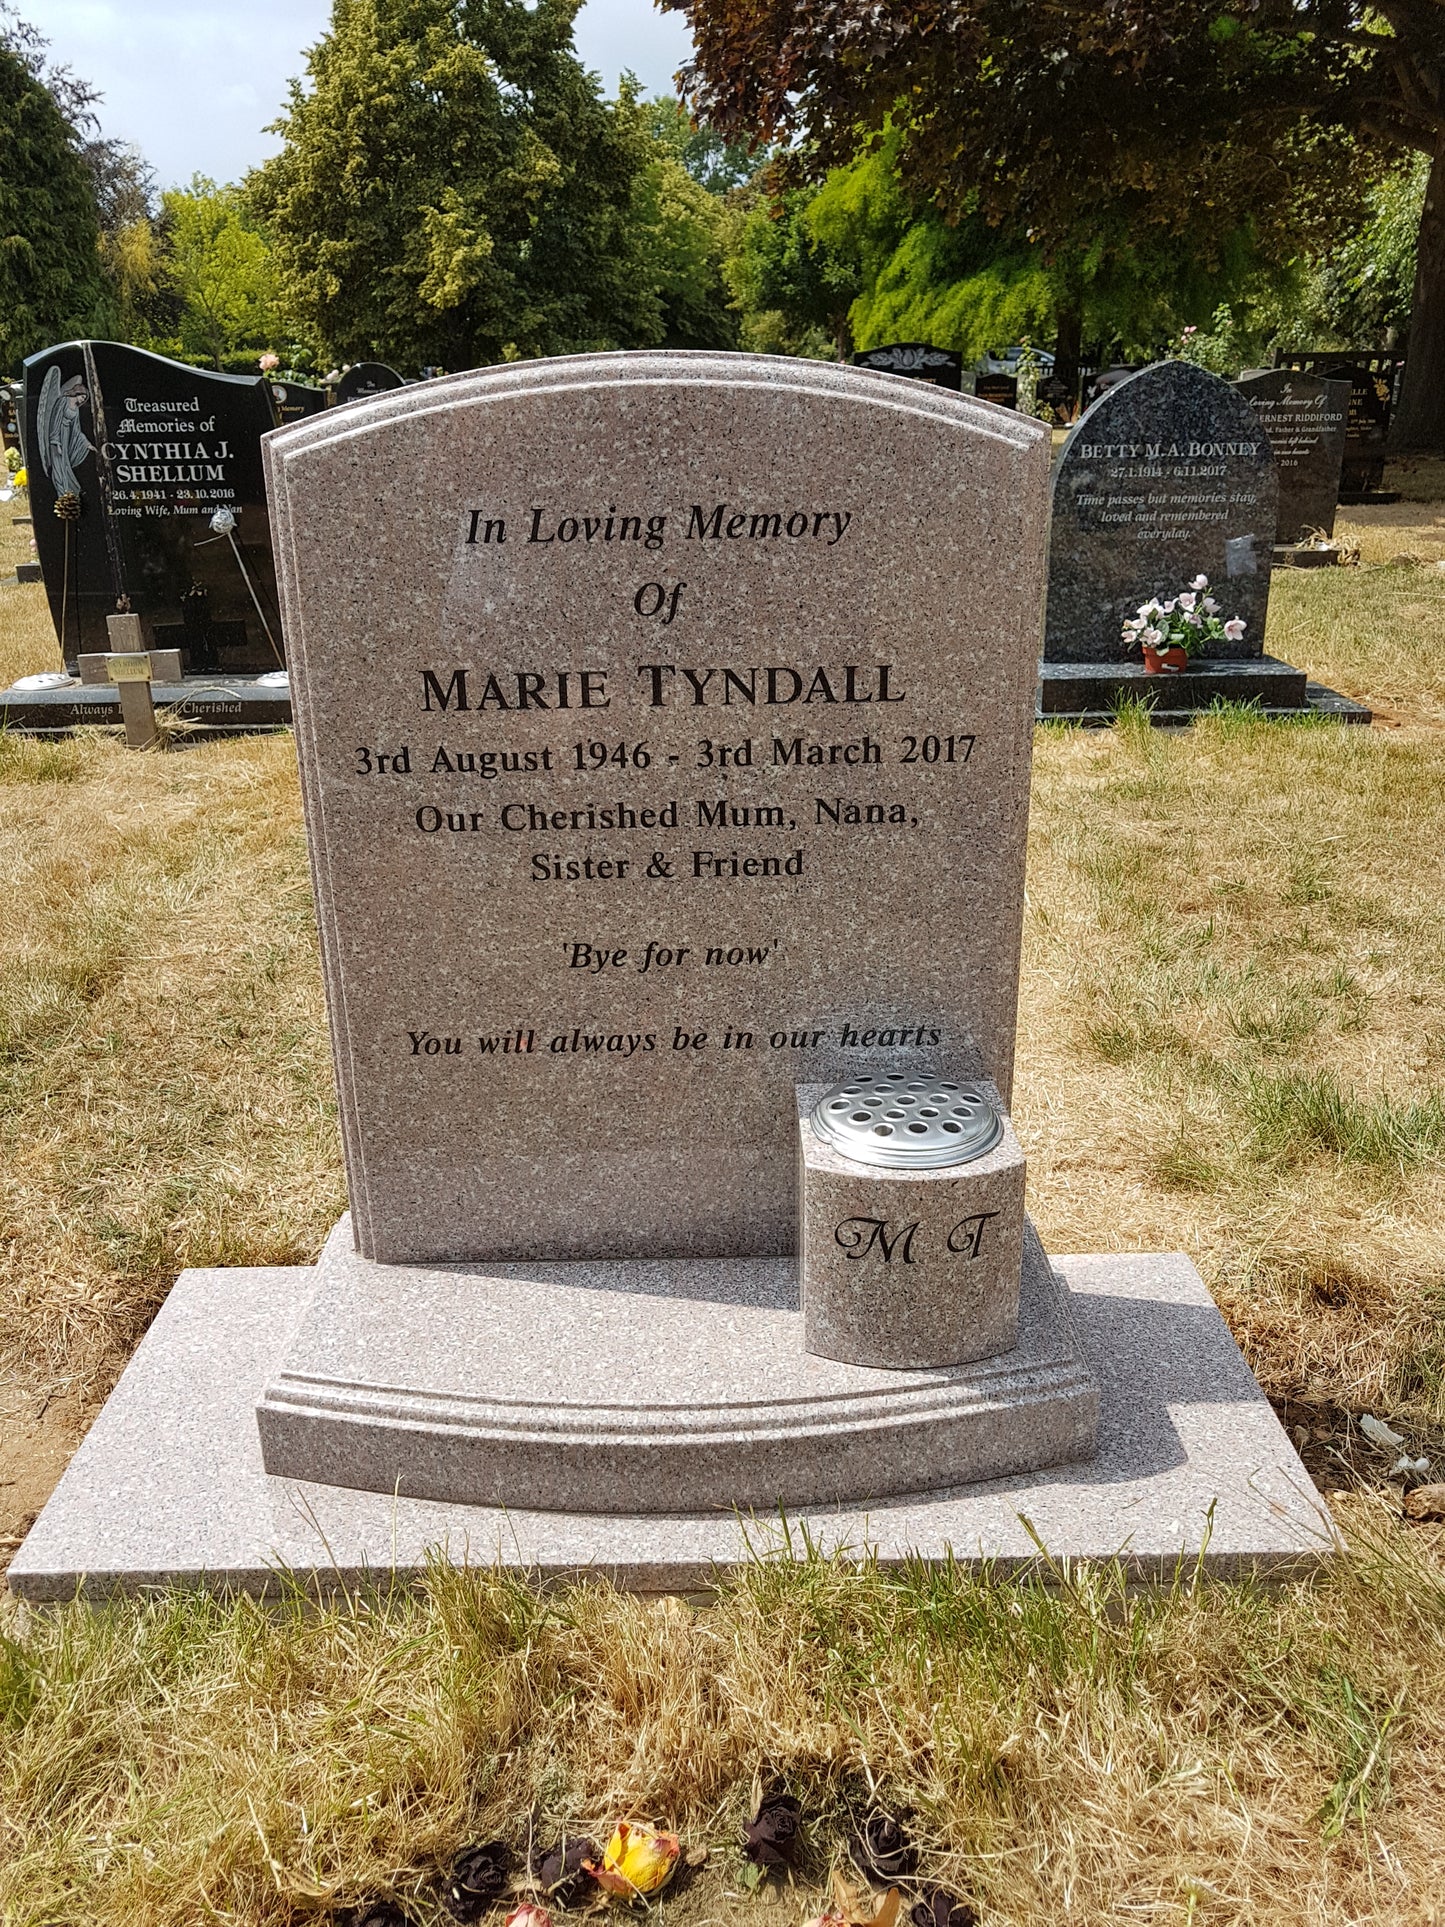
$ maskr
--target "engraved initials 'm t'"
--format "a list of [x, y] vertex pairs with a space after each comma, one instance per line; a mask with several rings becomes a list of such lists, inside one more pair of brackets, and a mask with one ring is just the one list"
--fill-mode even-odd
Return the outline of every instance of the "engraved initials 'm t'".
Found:
[[913, 1264], [913, 1240], [920, 1226], [917, 1220], [890, 1233], [887, 1219], [857, 1216], [842, 1221], [835, 1229], [835, 1240], [850, 1260], [863, 1260], [875, 1251], [884, 1263], [890, 1263], [901, 1242], [901, 1263]]

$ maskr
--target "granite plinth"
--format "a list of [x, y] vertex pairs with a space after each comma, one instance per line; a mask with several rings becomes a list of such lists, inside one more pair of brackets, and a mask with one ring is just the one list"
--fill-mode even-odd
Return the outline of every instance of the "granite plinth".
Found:
[[1035, 1237], [1029, 1237], [1016, 1347], [971, 1365], [909, 1371], [858, 1367], [805, 1353], [794, 1260], [638, 1261], [438, 1267], [380, 1265], [355, 1253], [343, 1218], [314, 1273], [315, 1296], [257, 1407], [265, 1468], [274, 1475], [428, 1499], [569, 1511], [649, 1513], [838, 1502], [995, 1476], [1085, 1457], [1093, 1450], [1098, 1400], [1061, 1290]]
[[[195, 724], [199, 732], [209, 735], [244, 733], [290, 726], [292, 718], [290, 688], [263, 683], [249, 677], [200, 676], [173, 683], [152, 683], [151, 688], [156, 709]], [[111, 684], [84, 684], [77, 681], [66, 687], [30, 690], [11, 687], [0, 691], [0, 726], [22, 733], [56, 734], [94, 725], [121, 726], [118, 686]]]
[[1174, 710], [1203, 710], [1217, 700], [1260, 703], [1268, 708], [1298, 710], [1304, 707], [1307, 681], [1305, 672], [1276, 659], [1265, 657], [1251, 661], [1226, 661], [1196, 658], [1184, 674], [1148, 674], [1140, 661], [1112, 664], [1043, 661], [1040, 666], [1039, 714], [1071, 716], [1087, 710], [1108, 710], [1121, 701], [1133, 700]]
[[[1133, 665], [1133, 676], [1116, 676], [1105, 668], [1100, 679], [1088, 665], [1042, 664], [1035, 722], [1070, 722], [1086, 727], [1109, 727], [1117, 723], [1119, 702], [1133, 698], [1143, 699], [1150, 723], [1156, 727], [1188, 727], [1206, 713], [1214, 699], [1254, 703], [1265, 720], [1288, 721], [1313, 716], [1336, 722], [1370, 725], [1373, 713], [1367, 705], [1306, 678], [1302, 701], [1272, 701], [1247, 680], [1215, 687], [1205, 702], [1190, 700], [1192, 676], [1146, 676], [1141, 665]], [[1230, 678], [1250, 665], [1230, 664]]]
[[670, 1517], [453, 1506], [266, 1476], [254, 1408], [315, 1278], [307, 1267], [184, 1272], [8, 1571], [13, 1592], [36, 1603], [172, 1584], [269, 1592], [287, 1569], [318, 1590], [392, 1572], [419, 1575], [433, 1553], [460, 1563], [501, 1563], [544, 1578], [596, 1572], [639, 1590], [692, 1590], [759, 1553], [798, 1551], [804, 1526], [813, 1546], [891, 1563], [917, 1558], [1026, 1567], [1039, 1556], [1033, 1532], [1055, 1557], [1121, 1558], [1139, 1576], [1168, 1575], [1182, 1557], [1217, 1573], [1293, 1571], [1321, 1561], [1336, 1544], [1327, 1513], [1191, 1262], [1178, 1255], [1078, 1255], [1052, 1261], [1068, 1286], [1084, 1351], [1101, 1389], [1098, 1454], [1091, 1462], [931, 1494], [793, 1511], [790, 1545], [778, 1519], [726, 1512]]
[[1341, 552], [1336, 548], [1321, 548], [1303, 544], [1299, 545], [1275, 545], [1272, 555], [1271, 566], [1275, 568], [1314, 568], [1338, 566]]
[[30, 584], [42, 582], [43, 576], [41, 565], [37, 562], [21, 561], [16, 568], [16, 581], [20, 584]]

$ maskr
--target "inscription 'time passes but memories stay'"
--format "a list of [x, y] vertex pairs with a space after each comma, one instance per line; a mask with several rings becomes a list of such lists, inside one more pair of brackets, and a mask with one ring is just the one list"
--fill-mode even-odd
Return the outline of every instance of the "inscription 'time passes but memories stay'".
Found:
[[901, 669], [881, 650], [855, 660], [779, 651], [779, 659], [689, 660], [688, 619], [700, 607], [698, 586], [653, 558], [669, 548], [687, 554], [788, 549], [836, 550], [858, 526], [852, 508], [721, 502], [674, 510], [565, 512], [534, 504], [518, 515], [467, 505], [462, 514], [460, 553], [488, 551], [499, 570], [520, 550], [607, 552], [652, 563], [622, 585], [617, 610], [635, 644], [625, 668], [579, 659], [522, 664], [506, 660], [504, 637], [481, 641], [473, 660], [420, 663], [414, 687], [419, 729], [406, 740], [357, 744], [353, 775], [403, 785], [411, 832], [427, 840], [492, 838], [528, 882], [644, 887], [684, 883], [708, 885], [814, 878], [820, 861], [814, 832], [906, 837], [928, 826], [931, 816], [921, 778], [968, 765], [977, 739], [961, 713], [919, 714]]

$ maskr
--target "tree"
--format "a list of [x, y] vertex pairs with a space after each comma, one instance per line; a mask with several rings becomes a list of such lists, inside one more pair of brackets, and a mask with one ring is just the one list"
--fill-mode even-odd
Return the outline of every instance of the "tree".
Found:
[[723, 278], [726, 214], [722, 195], [711, 191], [684, 165], [671, 141], [654, 139], [654, 158], [639, 176], [633, 210], [647, 284], [658, 305], [659, 323], [650, 340], [656, 345], [692, 349], [725, 349], [737, 346], [737, 326]]
[[5, 9], [0, 15], [0, 293], [0, 359], [13, 366], [27, 355], [70, 336], [102, 331], [111, 311], [99, 253], [99, 220], [91, 174], [83, 157], [84, 135], [43, 78], [43, 41]]
[[1406, 383], [1397, 422], [1402, 445], [1445, 444], [1445, 9], [1435, 0], [1213, 0], [948, 0], [912, 0], [882, 9], [869, 0], [661, 0], [690, 18], [698, 50], [688, 89], [695, 105], [723, 134], [784, 141], [825, 168], [851, 159], [861, 132], [879, 135], [891, 116], [900, 127], [902, 176], [914, 192], [956, 219], [971, 196], [986, 220], [1011, 223], [1050, 249], [1077, 245], [1101, 226], [1190, 250], [1206, 265], [1219, 266], [1218, 234], [1248, 222], [1260, 252], [1278, 261], [1325, 244], [1341, 198], [1364, 187], [1372, 150], [1419, 150], [1432, 160], [1420, 227]]
[[271, 239], [287, 305], [330, 357], [460, 367], [516, 356], [610, 347], [662, 338], [662, 304], [645, 270], [643, 229], [635, 217], [639, 179], [650, 161], [649, 144], [631, 98], [609, 106], [571, 51], [575, 0], [334, 0], [331, 27], [308, 56], [309, 87], [294, 84], [279, 130], [285, 148], [249, 182], [251, 200]]
[[743, 342], [754, 350], [846, 359], [853, 346], [851, 313], [864, 285], [859, 263], [851, 247], [838, 252], [814, 226], [815, 193], [803, 187], [785, 187], [764, 177], [747, 191], [725, 272], [732, 299], [744, 315]]
[[197, 175], [185, 190], [169, 190], [163, 197], [163, 254], [157, 268], [170, 285], [179, 305], [174, 351], [187, 359], [208, 361], [218, 369], [243, 351], [267, 348], [278, 326], [275, 271], [264, 235], [258, 230], [242, 192]]

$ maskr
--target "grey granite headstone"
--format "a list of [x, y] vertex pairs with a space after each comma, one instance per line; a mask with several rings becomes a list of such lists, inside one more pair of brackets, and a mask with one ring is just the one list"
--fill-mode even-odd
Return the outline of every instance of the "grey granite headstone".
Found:
[[1226, 616], [1245, 620], [1244, 636], [1213, 648], [1214, 659], [1256, 659], [1262, 652], [1276, 514], [1276, 470], [1267, 435], [1250, 404], [1230, 384], [1191, 363], [1168, 360], [1123, 379], [1086, 410], [1069, 434], [1055, 468], [1044, 655], [1045, 662], [1121, 662], [1132, 654], [1120, 626], [1148, 596], [1174, 597], [1201, 573], [1207, 576]]
[[1269, 439], [1276, 463], [1279, 489], [1275, 541], [1280, 544], [1294, 544], [1316, 530], [1331, 535], [1339, 499], [1351, 387], [1348, 381], [1330, 381], [1294, 371], [1281, 369], [1248, 373], [1234, 385], [1256, 411]]
[[[294, 672], [299, 749], [332, 1011], [354, 1220], [361, 1253], [385, 1261], [783, 1256], [795, 1248], [795, 1084], [946, 1057], [1011, 1087], [1047, 445], [1042, 426], [927, 387], [857, 370], [744, 356], [641, 354], [507, 366], [403, 391], [280, 430], [267, 444]], [[405, 501], [377, 495], [377, 472], [407, 474]]]

